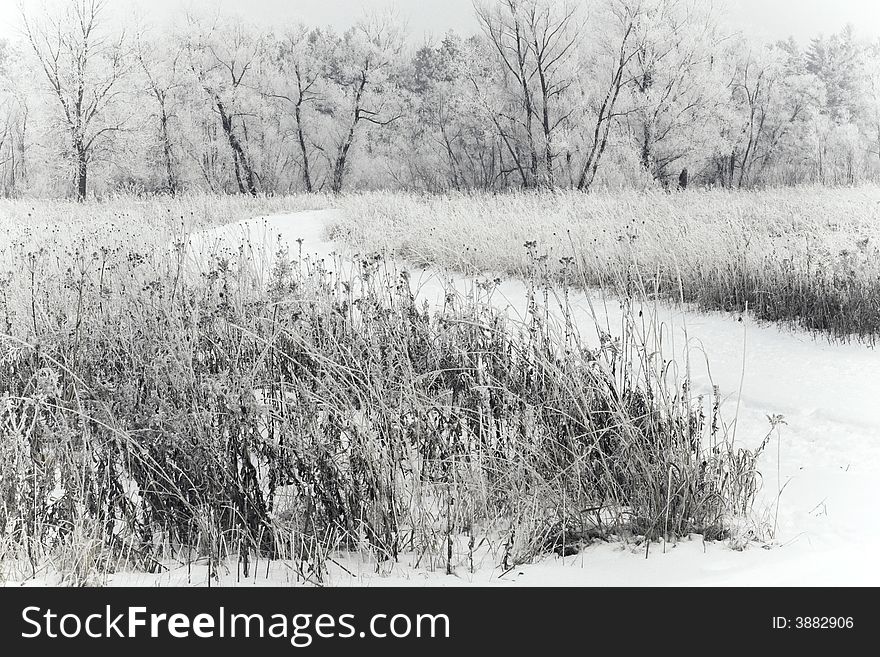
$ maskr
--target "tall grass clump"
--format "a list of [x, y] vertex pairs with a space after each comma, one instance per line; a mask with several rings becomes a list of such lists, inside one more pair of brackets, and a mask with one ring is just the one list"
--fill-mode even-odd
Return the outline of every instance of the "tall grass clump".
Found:
[[336, 551], [359, 551], [385, 562], [409, 551], [444, 563], [450, 572], [472, 555], [475, 540], [497, 543], [502, 563], [520, 563], [552, 550], [564, 552], [595, 536], [636, 535], [654, 539], [701, 533], [711, 539], [726, 537], [730, 519], [749, 512], [758, 480], [753, 452], [733, 448], [726, 435], [717, 399], [694, 398], [685, 381], [673, 381], [654, 340], [631, 315], [624, 335], [589, 346], [568, 322], [551, 319], [541, 281], [532, 281], [526, 318], [515, 322], [493, 306], [491, 280], [461, 294], [450, 288], [443, 303], [433, 306], [418, 301], [408, 276], [377, 255], [331, 266], [280, 249], [268, 278], [256, 271], [244, 248], [206, 254], [198, 268], [190, 265], [186, 236], [173, 233], [166, 249], [122, 237], [102, 244], [73, 239], [64, 244], [8, 244], [0, 307], [0, 506], [0, 560], [33, 577], [50, 567], [73, 583], [91, 583], [120, 568], [156, 571], [197, 560], [215, 569], [234, 559], [247, 577], [255, 559], [289, 559], [307, 580], [321, 579], [327, 561]]
[[761, 191], [695, 190], [671, 194], [657, 191], [629, 194], [556, 192], [495, 195], [481, 194], [428, 196], [408, 194], [361, 194], [341, 200], [345, 210], [334, 228], [334, 237], [365, 248], [387, 250], [412, 264], [446, 267], [468, 273], [491, 272], [522, 277], [528, 269], [528, 259], [521, 246], [526, 241], [535, 241], [553, 264], [570, 255], [577, 258], [586, 283], [628, 297], [634, 282], [665, 299], [693, 304], [703, 310], [751, 312], [760, 320], [778, 322], [844, 341], [854, 337], [873, 344], [880, 332], [880, 189], [874, 186], [839, 189], [813, 187]]

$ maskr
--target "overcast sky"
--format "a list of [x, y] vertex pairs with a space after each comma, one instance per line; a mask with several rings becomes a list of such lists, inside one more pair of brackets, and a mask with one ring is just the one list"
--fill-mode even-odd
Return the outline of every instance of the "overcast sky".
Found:
[[[203, 8], [220, 7], [224, 13], [243, 15], [252, 22], [274, 24], [299, 20], [308, 24], [330, 24], [341, 29], [351, 25], [364, 10], [383, 9], [393, 5], [408, 24], [412, 39], [420, 41], [427, 36], [439, 37], [450, 28], [468, 34], [477, 29], [472, 9], [472, 0], [310, 0], [107, 0], [114, 14], [124, 16], [135, 13], [160, 26], [177, 16], [187, 7]], [[880, 37], [880, 0], [727, 0], [727, 19], [731, 26], [763, 39], [780, 39], [792, 35], [803, 42], [817, 33], [830, 34], [850, 22], [865, 36]], [[20, 1], [30, 12], [61, 0], [0, 0], [0, 35], [7, 36], [15, 34], [19, 24], [17, 7]]]

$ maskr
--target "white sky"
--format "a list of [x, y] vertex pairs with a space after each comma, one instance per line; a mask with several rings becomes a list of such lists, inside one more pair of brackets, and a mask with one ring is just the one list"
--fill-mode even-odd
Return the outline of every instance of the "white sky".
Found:
[[[242, 16], [251, 22], [269, 24], [300, 20], [308, 24], [329, 24], [342, 29], [351, 25], [363, 11], [395, 7], [401, 17], [407, 20], [412, 38], [419, 42], [426, 36], [438, 37], [451, 28], [467, 34], [477, 30], [470, 0], [107, 0], [112, 13], [124, 17], [135, 13], [160, 26], [180, 15], [187, 8], [220, 8], [223, 12]], [[834, 32], [851, 22], [862, 36], [880, 38], [880, 0], [726, 0], [728, 22], [732, 27], [766, 40], [781, 39], [791, 35], [803, 42], [817, 34]], [[34, 11], [62, 0], [0, 0], [0, 36], [15, 36], [19, 24], [18, 6], [21, 2], [27, 10]]]

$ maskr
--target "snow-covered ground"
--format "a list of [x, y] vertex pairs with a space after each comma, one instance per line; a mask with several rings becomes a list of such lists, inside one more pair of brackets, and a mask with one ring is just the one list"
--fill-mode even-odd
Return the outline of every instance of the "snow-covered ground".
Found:
[[[503, 573], [489, 554], [473, 570], [458, 568], [455, 576], [446, 576], [443, 566], [414, 568], [406, 559], [377, 575], [375, 563], [344, 556], [330, 566], [331, 583], [346, 585], [464, 585], [468, 584], [571, 585], [880, 585], [880, 506], [880, 352], [860, 344], [830, 344], [823, 339], [723, 314], [704, 314], [658, 304], [654, 309], [672, 356], [681, 366], [688, 362], [694, 391], [708, 394], [715, 383], [726, 397], [722, 415], [729, 421], [738, 407], [736, 441], [754, 448], [770, 431], [768, 416], [780, 414], [786, 419], [759, 462], [765, 480], [755, 511], [768, 539], [737, 551], [724, 542], [707, 544], [699, 538], [665, 546], [651, 545], [646, 559], [645, 546], [606, 544], [592, 545], [573, 557], [553, 557]], [[331, 210], [256, 219], [216, 229], [194, 241], [196, 255], [206, 243], [235, 245], [247, 237], [254, 260], [269, 262], [279, 242], [331, 264], [331, 253], [345, 248], [325, 241], [325, 228], [335, 212]], [[199, 566], [157, 576], [113, 575], [110, 584], [203, 584], [207, 569]], [[509, 280], [499, 286], [494, 300], [520, 314], [525, 304], [525, 286]], [[424, 299], [438, 299], [444, 292], [441, 278], [429, 272], [414, 272], [412, 277]], [[591, 303], [614, 334], [622, 316], [615, 301], [594, 296]], [[595, 324], [586, 295], [573, 295], [571, 301], [586, 339]], [[253, 584], [296, 582], [288, 566], [269, 564], [270, 576], [265, 578], [265, 565]], [[234, 571], [221, 577], [221, 583], [234, 584], [239, 579]], [[464, 288], [470, 282], [459, 278], [455, 284]], [[767, 532], [776, 525], [775, 539]]]

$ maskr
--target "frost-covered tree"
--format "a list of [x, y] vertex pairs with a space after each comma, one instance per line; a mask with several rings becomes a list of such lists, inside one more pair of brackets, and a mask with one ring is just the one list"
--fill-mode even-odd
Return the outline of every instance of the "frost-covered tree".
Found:
[[584, 151], [576, 178], [576, 188], [583, 191], [589, 189], [595, 181], [613, 129], [624, 119], [637, 110], [637, 105], [627, 101], [627, 90], [635, 81], [632, 72], [633, 61], [646, 47], [641, 41], [645, 33], [639, 28], [646, 17], [646, 8], [642, 0], [609, 0], [596, 15], [596, 38], [590, 42], [594, 47], [583, 54], [584, 64], [583, 68], [591, 73], [585, 94], [589, 99], [589, 111], [583, 121], [588, 133], [583, 146]]
[[25, 72], [22, 66], [22, 56], [7, 41], [0, 41], [0, 195], [7, 197], [20, 195], [26, 189], [28, 169], [27, 160], [28, 138], [29, 100], [25, 90]]
[[863, 99], [864, 105], [861, 113], [861, 121], [865, 136], [865, 149], [872, 157], [878, 158], [874, 163], [880, 166], [880, 38], [863, 50], [860, 62], [860, 74], [861, 86], [864, 91]]
[[861, 48], [857, 41], [853, 27], [849, 25], [840, 32], [827, 38], [820, 36], [813, 39], [805, 57], [805, 69], [817, 78], [824, 88], [825, 106], [823, 110], [837, 125], [849, 122], [858, 114], [859, 92], [859, 64]]
[[811, 76], [798, 73], [798, 67], [792, 64], [792, 54], [779, 46], [770, 46], [752, 49], [744, 45], [742, 60], [737, 63], [731, 84], [731, 101], [733, 113], [730, 119], [730, 151], [728, 167], [725, 171], [727, 185], [742, 187], [759, 181], [763, 173], [785, 148], [791, 135], [803, 134], [805, 128], [814, 116], [819, 92]]
[[28, 12], [21, 17], [21, 38], [0, 46], [0, 195], [56, 194], [70, 186], [77, 198], [119, 190], [172, 194], [194, 188], [251, 194], [394, 187], [431, 190], [624, 187], [674, 183], [686, 167], [691, 185], [846, 184], [880, 177], [880, 42], [871, 45], [851, 29], [800, 44], [792, 38], [775, 44], [750, 43], [726, 30], [709, 2], [696, 0], [476, 0], [477, 35], [448, 33], [434, 43], [407, 39], [402, 21], [390, 14], [368, 16], [342, 31], [306, 25], [257, 26], [221, 13], [182, 16], [171, 30], [123, 30], [127, 17], [109, 12], [116, 0], [53, 0], [60, 11]]
[[179, 120], [181, 90], [185, 84], [183, 57], [183, 52], [178, 43], [166, 37], [151, 38], [142, 32], [137, 35], [135, 52], [139, 67], [142, 93], [148, 98], [150, 132], [154, 135], [158, 153], [157, 161], [161, 168], [165, 191], [173, 195], [179, 190], [182, 184], [179, 169], [179, 156], [174, 124]]
[[403, 50], [404, 32], [391, 14], [373, 14], [360, 20], [357, 25], [346, 32], [332, 50], [328, 80], [332, 84], [336, 107], [333, 111], [338, 123], [329, 189], [337, 193], [343, 189], [349, 168], [352, 146], [365, 125], [388, 126], [402, 117], [395, 105], [392, 72]]
[[189, 68], [216, 116], [224, 138], [229, 148], [236, 187], [239, 193], [256, 195], [260, 187], [253, 159], [247, 148], [246, 137], [249, 119], [258, 117], [254, 107], [257, 94], [255, 90], [266, 53], [266, 37], [240, 21], [223, 22], [218, 19], [207, 23], [191, 16], [183, 45]]
[[83, 200], [87, 194], [88, 169], [98, 149], [107, 146], [115, 133], [123, 129], [131, 113], [122, 105], [126, 92], [124, 83], [132, 67], [131, 51], [124, 31], [113, 35], [105, 18], [106, 0], [70, 0], [59, 14], [35, 16], [22, 12], [22, 20], [27, 40], [37, 60], [55, 107], [59, 126], [68, 139], [64, 154], [72, 161], [74, 173], [74, 187], [77, 198]]
[[578, 47], [583, 31], [583, 22], [577, 5], [566, 0], [500, 0], [494, 4], [476, 4], [479, 21], [497, 56], [501, 76], [508, 81], [509, 111], [502, 109], [497, 117], [516, 127], [525, 142], [526, 154], [515, 158], [527, 188], [538, 185], [552, 187], [556, 184], [557, 133], [571, 117], [572, 111], [565, 98], [575, 81]]
[[628, 114], [628, 120], [643, 168], [655, 179], [662, 182], [679, 173], [673, 168], [695, 155], [702, 156], [715, 138], [713, 120], [725, 98], [721, 48], [725, 40], [711, 5], [695, 0], [647, 0], [642, 5], [642, 14], [637, 24], [637, 52], [630, 64], [632, 102], [638, 107], [638, 111]]
[[315, 155], [325, 150], [320, 137], [323, 102], [327, 94], [327, 81], [330, 63], [339, 40], [328, 33], [299, 24], [285, 30], [283, 36], [274, 43], [272, 49], [272, 67], [264, 92], [266, 96], [280, 102], [281, 111], [292, 115], [295, 140], [298, 151], [298, 163], [301, 169], [304, 189], [308, 192], [313, 192], [320, 186], [315, 177]]

